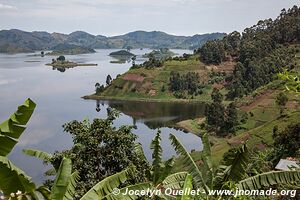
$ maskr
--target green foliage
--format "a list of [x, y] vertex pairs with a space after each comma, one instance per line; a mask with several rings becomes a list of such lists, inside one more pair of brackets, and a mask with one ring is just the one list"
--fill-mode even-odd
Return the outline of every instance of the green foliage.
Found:
[[153, 54], [149, 54], [148, 58], [150, 58], [142, 64], [139, 66], [146, 68], [146, 69], [150, 69], [162, 67], [163, 63], [163, 61], [159, 59], [156, 58]]
[[283, 157], [292, 157], [296, 156], [299, 152], [300, 146], [300, 123], [296, 123], [298, 124], [293, 124], [288, 126], [287, 128], [280, 132], [275, 132], [274, 135], [274, 145], [275, 155], [276, 161]]
[[284, 70], [284, 72], [278, 74], [278, 76], [281, 80], [285, 81], [285, 85], [287, 90], [290, 91], [296, 92], [300, 92], [300, 77], [297, 75], [293, 75], [286, 70]]
[[183, 163], [185, 164], [184, 168], [188, 171], [189, 175], [190, 173], [193, 177], [193, 182], [195, 186], [195, 187], [202, 188], [207, 192], [209, 191], [209, 188], [204, 180], [202, 172], [200, 170], [195, 162], [191, 156], [182, 144], [177, 138], [177, 137], [171, 134], [170, 133], [170, 138], [171, 142], [174, 147], [177, 154], [181, 155], [184, 160]]
[[152, 165], [153, 169], [153, 183], [156, 184], [158, 183], [160, 177], [159, 177], [161, 172], [162, 158], [162, 148], [160, 144], [161, 140], [160, 134], [162, 133], [159, 131], [158, 131], [156, 136], [151, 143], [150, 149], [154, 150], [153, 151], [152, 157], [153, 161]]
[[[184, 191], [189, 191], [193, 189], [193, 182], [192, 175], [188, 174], [186, 177], [183, 188], [181, 189]], [[185, 194], [181, 196], [180, 200], [188, 200], [195, 199], [189, 194]]]
[[280, 110], [280, 114], [282, 115], [286, 104], [288, 101], [288, 96], [285, 94], [287, 93], [281, 92], [276, 96], [276, 104], [279, 106]]
[[67, 191], [67, 189], [70, 183], [71, 178], [72, 166], [72, 162], [70, 159], [64, 158], [63, 158], [60, 165], [57, 175], [52, 188], [51, 191], [51, 199], [56, 200], [66, 199], [64, 197]]
[[[288, 44], [294, 44], [300, 41], [299, 35], [300, 13], [300, 8], [296, 6], [286, 11], [285, 8], [274, 21], [271, 19], [261, 20], [254, 26], [245, 29], [242, 35], [236, 31], [227, 35], [221, 40], [208, 42], [197, 52], [200, 52], [201, 58], [206, 64], [218, 64], [227, 59], [233, 58], [238, 61], [232, 76], [227, 80], [230, 81], [228, 98], [232, 99], [246, 95], [258, 88], [272, 81], [276, 78], [274, 75], [282, 71], [284, 67], [291, 69], [295, 67], [294, 61], [297, 50], [293, 45], [285, 45]], [[300, 91], [299, 80], [297, 78], [298, 84], [290, 82], [291, 88], [287, 86], [288, 89], [296, 90]]]
[[140, 183], [135, 185], [131, 185], [123, 188], [118, 189], [119, 193], [115, 193], [113, 192], [123, 184], [125, 183], [129, 176], [133, 176], [136, 172], [134, 167], [131, 166], [126, 169], [120, 172], [110, 176], [106, 178], [98, 183], [87, 192], [80, 200], [100, 199], [115, 200], [125, 200], [129, 199], [130, 200], [136, 199], [140, 196], [132, 195], [125, 195], [121, 194], [124, 193], [126, 189], [135, 190], [145, 190], [152, 187], [149, 183]]
[[77, 195], [82, 196], [87, 191], [100, 181], [109, 176], [121, 171], [125, 168], [133, 164], [138, 167], [137, 173], [129, 181], [130, 184], [145, 180], [146, 175], [149, 169], [148, 162], [140, 157], [135, 151], [135, 145], [136, 135], [132, 134], [132, 126], [122, 126], [118, 128], [114, 127], [113, 123], [118, 114], [112, 109], [108, 114], [107, 119], [94, 119], [91, 124], [87, 119], [81, 122], [77, 121], [73, 121], [68, 123], [63, 126], [65, 131], [71, 134], [73, 138], [74, 146], [69, 150], [55, 153], [51, 161], [55, 168], [57, 167], [63, 157], [69, 157], [72, 161], [74, 170], [78, 171], [80, 178], [76, 191]]
[[175, 97], [180, 98], [184, 97], [186, 92], [189, 95], [197, 95], [202, 93], [201, 88], [202, 90], [202, 86], [200, 83], [199, 77], [198, 73], [194, 72], [189, 72], [185, 74], [181, 75], [178, 72], [172, 71], [170, 75], [169, 86], [170, 91], [172, 91]]
[[10, 153], [13, 148], [17, 143], [19, 138], [26, 128], [25, 126], [29, 120], [36, 106], [34, 102], [29, 99], [27, 99], [22, 105], [18, 107], [18, 109], [15, 113], [11, 115], [9, 119], [0, 124], [0, 156], [6, 156]]
[[272, 172], [268, 172], [257, 175], [256, 176], [245, 179], [239, 182], [237, 186], [240, 190], [249, 190], [260, 189], [266, 187], [270, 187], [274, 185], [281, 184], [290, 184], [295, 185], [300, 179], [300, 171], [270, 171]]
[[30, 177], [25, 174], [22, 170], [17, 167], [5, 157], [0, 156], [0, 187], [4, 194], [4, 196], [8, 196], [12, 193], [16, 193], [18, 190], [23, 192], [21, 193], [33, 194], [31, 195], [35, 196], [34, 192], [35, 192], [36, 187], [34, 183], [32, 182]]
[[199, 49], [201, 61], [207, 64], [219, 64], [223, 61], [225, 60], [225, 51], [224, 44], [222, 41], [218, 40], [212, 40], [214, 41], [209, 41], [207, 42]]
[[244, 145], [241, 147], [231, 149], [226, 153], [224, 154], [223, 159], [220, 166], [218, 167], [217, 174], [216, 178], [214, 183], [216, 188], [221, 188], [223, 183], [230, 181], [235, 181], [233, 182], [239, 181], [245, 178], [246, 178], [247, 167], [249, 160], [250, 155], [248, 149], [246, 145]]
[[35, 157], [40, 159], [46, 162], [47, 161], [49, 161], [52, 157], [52, 155], [46, 152], [41, 151], [37, 150], [29, 149], [23, 149], [23, 153], [29, 156]]
[[58, 57], [57, 60], [57, 61], [61, 61], [62, 62], [66, 60], [65, 58], [66, 57], [62, 55]]
[[212, 103], [207, 105], [206, 107], [205, 114], [207, 122], [208, 126], [209, 125], [208, 129], [212, 129], [214, 131], [219, 135], [226, 135], [229, 133], [234, 133], [237, 126], [239, 125], [238, 120], [238, 116], [236, 106], [233, 102], [228, 105], [227, 108], [222, 104], [223, 96], [219, 91], [218, 89], [214, 88], [211, 97], [213, 101]]

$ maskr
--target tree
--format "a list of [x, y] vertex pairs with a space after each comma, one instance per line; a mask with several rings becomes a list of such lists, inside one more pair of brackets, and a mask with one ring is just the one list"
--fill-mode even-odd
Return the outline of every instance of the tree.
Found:
[[221, 132], [229, 132], [234, 133], [235, 131], [235, 127], [239, 124], [238, 121], [238, 115], [236, 106], [234, 102], [231, 102], [226, 109], [225, 115], [225, 119], [223, 127]]
[[200, 49], [200, 57], [203, 62], [207, 64], [219, 64], [225, 60], [225, 51], [223, 42], [220, 40], [212, 40], [214, 41], [209, 41], [204, 44]]
[[68, 123], [63, 126], [65, 131], [71, 134], [73, 138], [74, 145], [71, 149], [61, 152], [55, 153], [51, 161], [54, 166], [58, 166], [58, 165], [63, 157], [67, 157], [71, 159], [73, 163], [73, 169], [79, 172], [80, 177], [80, 181], [76, 189], [76, 193], [81, 196], [100, 181], [109, 176], [121, 171], [132, 164], [137, 167], [137, 173], [130, 179], [129, 183], [136, 183], [144, 180], [149, 167], [147, 162], [145, 160], [141, 160], [138, 155], [134, 152], [135, 146], [135, 141], [137, 136], [132, 133], [132, 126], [122, 126], [117, 128], [112, 125], [118, 114], [115, 110], [109, 110], [107, 119], [94, 119], [92, 123], [87, 120], [81, 121], [73, 121]]
[[298, 124], [294, 124], [290, 125], [282, 131], [280, 132], [275, 132], [273, 138], [274, 136], [274, 146], [277, 156], [276, 155], [277, 158], [286, 157], [292, 157], [296, 156], [300, 148], [300, 123], [296, 123]]
[[103, 85], [98, 84], [100, 83], [96, 83], [95, 86], [95, 90], [96, 94], [100, 94], [105, 90], [105, 86]]
[[217, 88], [214, 88], [212, 92], [211, 97], [213, 101], [213, 102], [218, 103], [222, 103], [224, 97], [223, 96]]
[[278, 106], [280, 110], [280, 114], [282, 117], [287, 101], [288, 103], [288, 97], [284, 92], [280, 92], [276, 97], [276, 103]]
[[62, 55], [58, 57], [57, 60], [58, 61], [65, 61], [65, 56]]
[[219, 91], [218, 89], [214, 88], [212, 93], [211, 96], [211, 97], [213, 101], [211, 104], [206, 105], [205, 114], [207, 122], [207, 124], [214, 128], [218, 134], [220, 132], [220, 128], [224, 125], [225, 115], [224, 116], [225, 110], [225, 108], [223, 104], [222, 105], [223, 96]]
[[132, 67], [135, 67], [136, 56], [135, 55], [131, 58], [132, 62]]
[[110, 75], [107, 75], [106, 80], [106, 84], [109, 85], [111, 84], [112, 78]]

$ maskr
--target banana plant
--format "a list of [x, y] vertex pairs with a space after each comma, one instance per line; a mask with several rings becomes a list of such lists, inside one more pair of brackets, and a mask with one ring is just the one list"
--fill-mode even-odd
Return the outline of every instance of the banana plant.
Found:
[[4, 196], [7, 197], [15, 196], [16, 192], [20, 195], [25, 199], [30, 197], [36, 200], [40, 194], [41, 196], [43, 193], [38, 191], [45, 191], [45, 187], [38, 187], [32, 182], [30, 177], [23, 171], [14, 165], [6, 156], [12, 151], [14, 147], [18, 142], [19, 138], [26, 129], [26, 125], [35, 109], [36, 105], [31, 99], [27, 99], [23, 104], [18, 107], [17, 111], [12, 114], [7, 120], [0, 124], [0, 190], [2, 190]]
[[199, 167], [195, 162], [191, 156], [179, 140], [174, 135], [170, 134], [170, 139], [177, 153], [182, 156], [182, 159], [184, 159], [184, 166], [187, 170], [193, 177], [193, 182], [194, 188], [202, 190], [205, 195], [206, 196], [194, 197], [194, 199], [208, 199], [213, 197], [208, 196], [210, 190], [217, 189], [222, 189], [222, 185], [228, 182], [234, 182], [239, 189], [247, 190], [248, 189], [260, 189], [266, 187], [271, 187], [272, 185], [283, 184], [297, 185], [300, 180], [300, 171], [273, 171], [256, 175], [252, 177], [248, 177], [246, 173], [246, 167], [248, 160], [248, 151], [245, 145], [241, 147], [238, 151], [231, 155], [223, 165], [214, 168], [211, 163], [211, 158], [210, 145], [207, 134], [204, 134], [202, 138], [203, 145], [204, 145], [202, 154], [203, 166]]
[[[57, 175], [51, 191], [47, 187], [43, 186], [36, 187], [36, 185], [26, 173], [16, 166], [6, 157], [13, 149], [13, 148], [17, 143], [19, 138], [26, 128], [25, 126], [28, 122], [34, 111], [36, 104], [31, 99], [27, 99], [22, 105], [18, 107], [17, 111], [13, 114], [7, 120], [0, 124], [0, 189], [6, 199], [27, 199], [38, 200], [42, 199], [51, 200], [71, 199], [75, 191], [76, 182], [78, 181], [78, 173], [71, 173], [72, 165], [70, 159], [64, 158], [57, 172]], [[47, 157], [49, 158], [51, 155], [44, 152], [40, 152], [32, 150], [26, 150], [27, 154], [45, 159]]]

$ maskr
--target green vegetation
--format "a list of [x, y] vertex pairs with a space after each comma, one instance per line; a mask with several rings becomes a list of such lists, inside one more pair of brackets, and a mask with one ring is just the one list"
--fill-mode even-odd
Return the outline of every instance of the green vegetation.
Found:
[[65, 70], [65, 68], [71, 68], [79, 66], [97, 66], [97, 64], [93, 64], [77, 63], [70, 61], [69, 61], [64, 58], [66, 57], [61, 55], [56, 59], [52, 59], [52, 62], [45, 65], [52, 66], [54, 68], [61, 69], [63, 73]]
[[[106, 99], [138, 100], [153, 101], [210, 101], [210, 94], [212, 91], [212, 83], [207, 82], [211, 79], [206, 77], [210, 71], [203, 63], [199, 63], [198, 57], [196, 54], [191, 56], [187, 56], [164, 61], [164, 62], [158, 60], [153, 57], [141, 65], [134, 65], [129, 71], [113, 80], [111, 84], [101, 93], [97, 93], [97, 95], [85, 96], [85, 98]], [[172, 86], [182, 83], [178, 90]], [[174, 78], [175, 74], [179, 74], [180, 78], [178, 79]], [[194, 86], [197, 86], [197, 92], [193, 91]], [[226, 91], [222, 89], [222, 93], [226, 93]], [[203, 81], [199, 78], [203, 76]], [[220, 68], [215, 71], [221, 70]], [[182, 94], [180, 98], [179, 94]]]
[[134, 54], [129, 52], [129, 51], [124, 50], [120, 50], [120, 51], [113, 52], [108, 55], [113, 56], [127, 56], [131, 57], [135, 55]]
[[206, 117], [207, 125], [207, 130], [215, 132], [218, 136], [225, 136], [235, 132], [238, 125], [239, 124], [238, 119], [238, 115], [236, 106], [233, 102], [228, 105], [226, 109], [222, 103], [223, 99], [223, 96], [215, 87], [211, 95], [213, 101], [211, 104], [207, 105], [205, 113]]
[[147, 53], [143, 56], [149, 58], [149, 59], [153, 57], [158, 60], [165, 60], [177, 54], [175, 54], [175, 53], [171, 51], [167, 48], [161, 48], [158, 50], [153, 50], [152, 52], [148, 53]]

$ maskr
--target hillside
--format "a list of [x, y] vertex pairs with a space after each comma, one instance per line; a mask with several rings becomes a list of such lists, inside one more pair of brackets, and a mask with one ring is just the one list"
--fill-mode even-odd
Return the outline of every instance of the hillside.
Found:
[[106, 48], [117, 49], [130, 47], [133, 48], [194, 48], [199, 47], [204, 44], [208, 40], [224, 38], [225, 33], [215, 33], [191, 36], [176, 36], [167, 34], [163, 32], [153, 31], [152, 32], [138, 31], [133, 32], [123, 35], [111, 37], [108, 37], [100, 35], [94, 35], [81, 31], [77, 31], [70, 34], [40, 32], [28, 32], [15, 29], [5, 30], [0, 31], [0, 42], [1, 52], [11, 53], [15, 52], [42, 50], [53, 50], [54, 47], [60, 44], [65, 44], [81, 46], [82, 47], [95, 49], [96, 48], [102, 49]]
[[[225, 62], [219, 66], [212, 66], [206, 65], [199, 60], [199, 56], [193, 55], [188, 58], [175, 58], [165, 61], [161, 67], [153, 68], [145, 70], [143, 67], [133, 68], [112, 81], [111, 85], [108, 86], [103, 93], [84, 97], [86, 98], [109, 99], [137, 100], [154, 101], [210, 101], [210, 94], [212, 91], [213, 87], [221, 86], [224, 81], [225, 76], [232, 74], [235, 63], [233, 62]], [[178, 72], [181, 74], [192, 72], [199, 74], [199, 87], [201, 87], [201, 94], [195, 95], [196, 94], [190, 95], [186, 94], [183, 98], [179, 98], [169, 90], [170, 83], [169, 81], [172, 75], [172, 72]], [[226, 92], [225, 87], [222, 91]]]
[[[129, 71], [113, 80], [104, 90], [84, 98], [101, 99], [115, 99], [128, 101], [197, 102], [205, 102], [210, 106], [206, 107], [205, 117], [201, 118], [184, 119], [176, 123], [175, 127], [180, 128], [198, 135], [204, 132], [209, 132], [213, 151], [214, 163], [218, 163], [225, 152], [233, 147], [240, 146], [247, 142], [250, 148], [256, 150], [263, 150], [273, 145], [274, 131], [282, 131], [290, 125], [299, 122], [300, 104], [299, 94], [286, 91], [285, 82], [277, 77], [280, 72], [287, 71], [294, 75], [300, 75], [300, 39], [299, 35], [300, 25], [300, 9], [295, 5], [292, 9], [285, 10], [274, 20], [260, 20], [256, 25], [245, 29], [243, 33], [232, 32], [220, 40], [209, 41], [191, 55], [184, 55], [180, 57], [175, 57], [161, 62], [154, 59], [150, 59], [141, 65], [133, 65]], [[208, 118], [226, 119], [230, 116], [235, 116], [235, 128], [226, 130], [222, 133], [222, 128], [226, 127], [221, 120], [210, 123]], [[283, 106], [278, 103], [280, 94], [287, 98]], [[233, 105], [234, 114], [229, 115], [229, 105]], [[201, 157], [198, 151], [193, 154], [196, 159]], [[176, 162], [181, 162], [179, 158]]]

